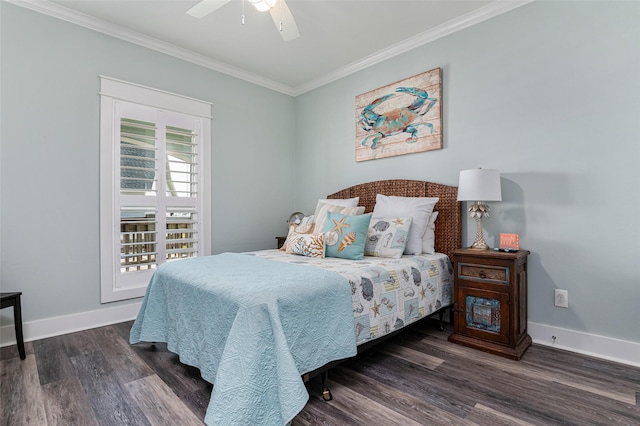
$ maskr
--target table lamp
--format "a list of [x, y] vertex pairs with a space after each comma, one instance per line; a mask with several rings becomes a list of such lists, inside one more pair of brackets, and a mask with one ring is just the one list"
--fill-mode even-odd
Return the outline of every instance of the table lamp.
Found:
[[471, 218], [475, 219], [477, 226], [477, 230], [475, 240], [470, 248], [478, 250], [487, 250], [489, 247], [483, 237], [482, 219], [489, 216], [490, 207], [482, 202], [488, 201], [502, 201], [501, 193], [500, 174], [499, 170], [485, 169], [477, 168], [479, 169], [462, 170], [459, 177], [458, 194], [457, 201], [472, 201], [474, 202], [468, 210]]

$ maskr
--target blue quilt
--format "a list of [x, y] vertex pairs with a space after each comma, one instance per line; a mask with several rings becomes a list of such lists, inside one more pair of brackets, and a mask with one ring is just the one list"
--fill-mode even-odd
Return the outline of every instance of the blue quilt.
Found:
[[283, 425], [292, 420], [305, 405], [309, 397], [300, 375], [318, 368], [331, 361], [356, 355], [356, 342], [349, 281], [337, 273], [310, 266], [282, 263], [244, 254], [225, 253], [218, 255], [182, 260], [165, 264], [158, 268], [150, 282], [139, 313], [130, 334], [131, 345], [141, 341], [166, 342], [169, 350], [179, 355], [181, 362], [199, 368], [204, 379], [214, 384], [205, 420], [208, 425]]

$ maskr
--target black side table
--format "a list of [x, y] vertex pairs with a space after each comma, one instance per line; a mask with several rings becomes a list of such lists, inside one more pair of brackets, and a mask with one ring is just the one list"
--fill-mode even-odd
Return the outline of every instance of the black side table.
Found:
[[0, 299], [1, 303], [0, 308], [4, 308], [13, 306], [14, 310], [14, 321], [16, 338], [19, 355], [23, 361], [26, 357], [23, 337], [21, 311], [21, 304], [20, 300], [21, 292], [13, 292], [9, 293], [0, 293]]

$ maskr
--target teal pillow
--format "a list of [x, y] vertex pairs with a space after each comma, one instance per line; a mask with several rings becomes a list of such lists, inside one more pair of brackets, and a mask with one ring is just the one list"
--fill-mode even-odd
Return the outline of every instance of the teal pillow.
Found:
[[323, 231], [325, 235], [326, 253], [326, 257], [333, 257], [357, 260], [364, 258], [364, 248], [368, 229], [372, 214], [367, 214], [351, 216], [332, 212], [328, 212], [324, 225]]

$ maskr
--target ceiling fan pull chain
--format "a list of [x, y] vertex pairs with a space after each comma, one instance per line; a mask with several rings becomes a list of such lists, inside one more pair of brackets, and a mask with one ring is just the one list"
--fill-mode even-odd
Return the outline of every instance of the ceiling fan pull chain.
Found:
[[282, 1], [280, 1], [279, 4], [280, 17], [279, 30], [281, 33], [283, 30], [282, 11]]

